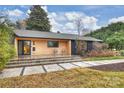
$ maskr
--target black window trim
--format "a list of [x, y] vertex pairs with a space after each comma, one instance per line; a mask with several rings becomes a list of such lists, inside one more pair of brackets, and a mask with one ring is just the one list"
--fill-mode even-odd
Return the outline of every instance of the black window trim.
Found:
[[[47, 47], [50, 48], [58, 48], [59, 46], [59, 41], [49, 40], [47, 42]], [[57, 46], [49, 46], [49, 42], [57, 42], [58, 43]]]

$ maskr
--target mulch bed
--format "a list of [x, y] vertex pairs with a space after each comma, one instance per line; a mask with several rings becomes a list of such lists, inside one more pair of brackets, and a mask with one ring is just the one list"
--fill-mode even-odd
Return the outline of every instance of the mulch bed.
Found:
[[103, 71], [124, 71], [124, 63], [113, 63], [115, 64], [110, 64], [102, 65], [98, 66], [90, 67], [89, 68]]

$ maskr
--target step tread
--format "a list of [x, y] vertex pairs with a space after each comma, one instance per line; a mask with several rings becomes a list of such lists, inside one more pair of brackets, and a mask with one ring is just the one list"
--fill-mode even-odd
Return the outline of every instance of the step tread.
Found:
[[32, 60], [38, 60], [42, 59], [43, 60], [47, 60], [58, 59], [62, 59], [75, 58], [81, 58], [79, 57], [65, 57], [63, 58], [41, 58], [29, 59], [17, 60], [9, 60], [12, 61], [19, 61]]
[[22, 64], [16, 64], [6, 65], [7, 68], [14, 67], [20, 67], [27, 66], [40, 65], [53, 64], [59, 63], [63, 63], [76, 62], [81, 62], [81, 60], [76, 60], [78, 61], [74, 60], [70, 60], [72, 61], [63, 61], [59, 62], [61, 61], [57, 62], [44, 62], [36, 63], [32, 63], [28, 64], [30, 63]]
[[36, 61], [32, 61], [28, 62], [30, 61], [26, 62], [19, 62], [7, 63], [7, 65], [14, 64], [21, 64], [25, 63], [23, 64], [36, 63], [40, 63], [51, 62], [55, 63], [53, 62], [61, 62], [66, 61], [64, 62], [69, 61], [81, 61], [81, 59], [71, 59], [69, 60], [52, 60], [54, 61], [49, 60], [45, 61], [41, 60]]
[[9, 60], [12, 61], [16, 61], [19, 60], [17, 61], [30, 60], [43, 59], [47, 59], [60, 58], [71, 58], [78, 57], [79, 59], [79, 56], [63, 56], [59, 57], [42, 57], [30, 58], [25, 58], [13, 59]]
[[29, 60], [25, 60], [21, 61], [23, 60], [19, 61], [19, 60], [14, 61], [10, 61], [8, 62], [9, 64], [14, 63], [19, 63], [32, 62], [43, 61], [41, 62], [46, 61], [55, 61], [68, 60], [77, 60], [82, 58], [78, 58], [72, 57], [74, 58], [63, 58], [57, 59], [59, 58], [46, 59], [41, 59]]

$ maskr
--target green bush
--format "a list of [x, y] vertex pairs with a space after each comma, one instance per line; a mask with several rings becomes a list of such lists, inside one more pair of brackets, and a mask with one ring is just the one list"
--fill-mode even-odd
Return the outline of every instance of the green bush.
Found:
[[9, 45], [7, 43], [0, 46], [0, 70], [3, 69], [6, 63], [10, 57], [9, 49]]
[[121, 56], [124, 56], [124, 50], [121, 50], [120, 52]]
[[15, 55], [15, 50], [13, 45], [12, 47], [11, 40], [12, 34], [12, 30], [8, 27], [5, 25], [0, 25], [0, 71], [4, 68], [6, 64], [9, 60], [11, 58]]
[[13, 58], [16, 54], [15, 48], [12, 44], [9, 48], [10, 58]]

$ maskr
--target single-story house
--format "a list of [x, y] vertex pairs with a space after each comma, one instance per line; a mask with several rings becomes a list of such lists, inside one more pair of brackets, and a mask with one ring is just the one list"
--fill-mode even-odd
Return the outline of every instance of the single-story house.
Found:
[[[77, 45], [76, 43], [77, 39], [82, 42], [85, 42], [85, 49], [88, 50], [92, 50], [93, 48], [93, 42], [102, 42], [102, 40], [96, 39], [92, 37], [79, 36], [74, 34], [57, 33], [51, 32], [34, 31], [32, 30], [14, 30], [15, 36], [14, 43], [16, 50], [17, 55], [50, 55], [55, 54], [62, 55], [66, 54], [64, 55], [76, 55], [77, 53], [77, 49], [76, 45]], [[84, 43], [81, 44], [82, 48], [84, 48]]]

